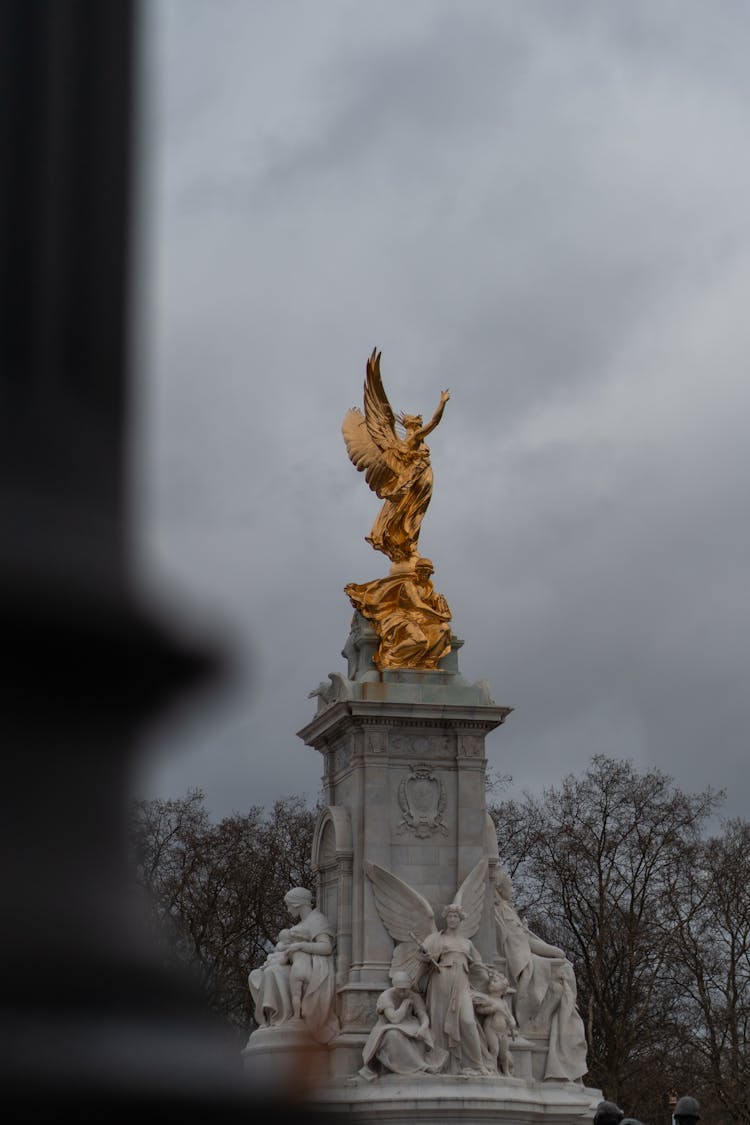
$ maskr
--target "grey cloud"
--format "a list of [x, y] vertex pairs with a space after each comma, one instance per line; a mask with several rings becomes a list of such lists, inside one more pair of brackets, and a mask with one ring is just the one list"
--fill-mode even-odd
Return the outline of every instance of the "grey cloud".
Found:
[[454, 612], [466, 675], [490, 680], [497, 700], [517, 709], [491, 742], [491, 760], [535, 789], [605, 751], [666, 768], [685, 786], [731, 785], [730, 807], [744, 813], [748, 642], [747, 575], [746, 306], [750, 259], [745, 109], [749, 77], [741, 47], [750, 17], [737, 5], [502, 5], [383, 6], [299, 5], [292, 35], [273, 6], [179, 4], [168, 8], [152, 187], [155, 303], [150, 371], [142, 399], [147, 425], [137, 452], [143, 569], [224, 625], [238, 656], [239, 678], [220, 706], [164, 724], [147, 749], [144, 786], [171, 796], [202, 784], [217, 814], [299, 788], [316, 792], [321, 764], [294, 736], [313, 713], [307, 691], [337, 669], [351, 613], [342, 586], [381, 574], [387, 564], [363, 542], [379, 505], [347, 460], [338, 428], [345, 409], [360, 402], [365, 356], [382, 346], [384, 378], [395, 407], [429, 413], [444, 385], [454, 392], [443, 422], [431, 439], [437, 486], [421, 539]]

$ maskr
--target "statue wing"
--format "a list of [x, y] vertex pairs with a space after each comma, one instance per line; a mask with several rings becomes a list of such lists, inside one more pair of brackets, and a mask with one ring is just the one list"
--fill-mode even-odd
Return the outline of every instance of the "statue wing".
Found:
[[484, 907], [486, 895], [488, 874], [488, 860], [485, 856], [475, 866], [463, 881], [455, 897], [455, 902], [464, 910], [466, 915], [460, 924], [459, 931], [464, 937], [471, 938], [478, 931]]
[[345, 416], [342, 425], [342, 431], [349, 456], [357, 470], [365, 472], [365, 478], [369, 486], [381, 499], [388, 498], [398, 486], [403, 469], [401, 462], [401, 444], [395, 430], [395, 417], [384, 390], [380, 373], [380, 354], [374, 350], [367, 362], [366, 377], [364, 388], [364, 414], [357, 408], [350, 409]]
[[365, 860], [364, 869], [372, 886], [376, 905], [380, 918], [395, 943], [413, 943], [415, 936], [420, 943], [430, 934], [436, 931], [433, 909], [424, 897], [398, 877], [380, 865]]

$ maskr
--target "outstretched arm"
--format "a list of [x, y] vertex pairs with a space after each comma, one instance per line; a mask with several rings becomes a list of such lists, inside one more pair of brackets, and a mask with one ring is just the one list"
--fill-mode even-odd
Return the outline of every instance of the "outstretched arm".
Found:
[[561, 948], [554, 946], [535, 935], [527, 927], [527, 933], [531, 952], [539, 956], [550, 958], [565, 958], [565, 953]]
[[450, 391], [446, 390], [441, 393], [440, 403], [432, 419], [420, 432], [420, 436], [423, 438], [429, 435], [438, 425], [442, 417], [446, 403], [450, 397]]

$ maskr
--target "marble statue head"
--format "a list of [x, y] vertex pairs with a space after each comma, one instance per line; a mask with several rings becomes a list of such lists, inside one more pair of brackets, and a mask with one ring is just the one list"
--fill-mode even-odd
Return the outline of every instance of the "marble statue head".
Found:
[[441, 914], [450, 928], [451, 924], [451, 917], [455, 918], [454, 926], [456, 925], [466, 917], [466, 913], [459, 904], [454, 902], [446, 905]]
[[502, 973], [496, 970], [491, 970], [488, 974], [488, 991], [495, 994], [504, 995], [509, 991], [509, 982], [507, 977]]
[[301, 909], [305, 907], [311, 907], [312, 903], [312, 895], [310, 891], [305, 888], [297, 887], [290, 890], [284, 897], [284, 903], [293, 915], [299, 914]]
[[410, 974], [404, 970], [397, 970], [391, 975], [392, 986], [400, 990], [406, 990], [410, 991], [412, 988], [412, 980]]

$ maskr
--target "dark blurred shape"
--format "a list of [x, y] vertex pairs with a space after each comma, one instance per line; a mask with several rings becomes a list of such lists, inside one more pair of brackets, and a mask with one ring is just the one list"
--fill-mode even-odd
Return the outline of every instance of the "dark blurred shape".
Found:
[[698, 1101], [693, 1096], [681, 1096], [677, 1102], [674, 1111], [674, 1120], [680, 1125], [694, 1125], [700, 1118], [700, 1110]]
[[596, 1110], [594, 1118], [594, 1125], [620, 1125], [624, 1116], [624, 1112], [614, 1103], [605, 1099], [599, 1103]]
[[181, 1120], [245, 1120], [249, 1109], [279, 1119], [309, 1117], [302, 1104], [257, 1098], [243, 1076], [238, 1045], [209, 1014], [196, 985], [164, 967], [146, 939], [133, 891], [126, 844], [131, 780], [139, 732], [170, 703], [219, 680], [224, 662], [218, 648], [195, 641], [139, 603], [131, 575], [127, 469], [129, 406], [127, 350], [130, 167], [136, 7], [123, 0], [0, 0], [0, 615], [5, 653], [0, 734], [3, 755], [1, 1012], [0, 1087], [8, 1120], [130, 1120], [137, 1112], [179, 1113]]

